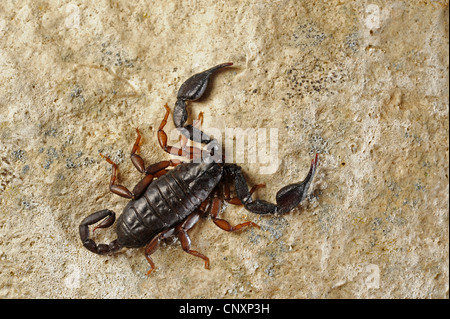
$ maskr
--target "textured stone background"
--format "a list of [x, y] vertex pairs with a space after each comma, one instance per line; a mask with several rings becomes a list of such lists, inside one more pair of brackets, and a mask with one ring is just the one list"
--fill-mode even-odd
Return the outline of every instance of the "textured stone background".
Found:
[[[0, 5], [0, 298], [114, 298], [448, 298], [449, 234], [448, 17], [448, 1], [281, 1], [95, 1], [3, 1]], [[167, 243], [153, 255], [157, 270], [148, 278], [144, 275], [149, 268], [141, 250], [126, 250], [111, 257], [94, 255], [81, 246], [77, 226], [86, 215], [106, 207], [120, 213], [126, 202], [108, 191], [110, 167], [98, 154], [103, 151], [121, 165], [119, 182], [131, 188], [140, 178], [128, 158], [137, 126], [143, 132], [142, 156], [150, 163], [169, 158], [157, 145], [156, 134], [166, 101], [172, 107], [180, 84], [190, 75], [229, 60], [236, 65], [217, 74], [207, 97], [189, 108], [193, 118], [204, 111], [204, 128], [278, 128], [278, 171], [265, 175], [260, 164], [241, 163], [251, 183], [267, 183], [255, 196], [272, 200], [281, 186], [304, 178], [314, 152], [320, 152], [320, 165], [308, 199], [300, 208], [284, 216], [255, 216], [238, 207], [228, 206], [224, 216], [234, 223], [249, 219], [262, 227], [232, 234], [221, 231], [206, 217], [191, 233], [194, 248], [211, 258], [211, 270], [204, 270], [202, 261], [183, 252], [177, 241]], [[97, 231], [96, 242], [108, 242], [116, 237], [112, 229]]]

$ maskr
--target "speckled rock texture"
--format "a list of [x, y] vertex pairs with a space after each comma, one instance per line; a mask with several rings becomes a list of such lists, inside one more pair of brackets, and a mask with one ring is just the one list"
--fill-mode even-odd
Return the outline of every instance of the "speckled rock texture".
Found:
[[[218, 1], [214, 0], [196, 1], [20, 1], [1, 1], [0, 11], [0, 298], [448, 298], [449, 291], [449, 123], [448, 1]], [[277, 190], [289, 183], [303, 179], [316, 151], [321, 159], [307, 199], [291, 213], [280, 216], [260, 216], [249, 213], [240, 206], [227, 205], [222, 216], [234, 224], [250, 220], [262, 226], [235, 233], [222, 232], [207, 216], [190, 232], [193, 248], [210, 257], [211, 269], [205, 271], [203, 261], [183, 252], [177, 239], [166, 241], [153, 256], [157, 269], [147, 278], [148, 264], [141, 249], [126, 249], [113, 256], [97, 256], [82, 246], [77, 227], [83, 218], [106, 207], [120, 214], [127, 201], [109, 192], [110, 166], [98, 153], [106, 154], [119, 164], [119, 183], [131, 188], [141, 179], [128, 157], [136, 137], [135, 127], [142, 132], [141, 154], [147, 164], [170, 158], [158, 145], [156, 131], [164, 115], [164, 103], [173, 108], [179, 86], [191, 75], [228, 60], [235, 65], [216, 74], [205, 98], [189, 105], [191, 121], [204, 111], [203, 131], [223, 131], [227, 128], [277, 130], [270, 140], [276, 142], [276, 156], [252, 162], [246, 159], [240, 163], [250, 184], [266, 183], [267, 187], [256, 191], [254, 197], [274, 201]], [[95, 241], [107, 244], [116, 237], [113, 228], [96, 230]], [[170, 133], [171, 142], [178, 143], [177, 136]], [[166, 131], [173, 132], [173, 124], [170, 120]]]

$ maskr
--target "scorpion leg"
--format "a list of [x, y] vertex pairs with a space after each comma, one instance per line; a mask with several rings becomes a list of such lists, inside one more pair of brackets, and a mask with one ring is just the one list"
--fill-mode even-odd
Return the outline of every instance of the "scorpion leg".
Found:
[[[197, 126], [200, 126], [200, 128], [203, 124], [203, 112], [200, 112], [196, 121], [194, 121], [193, 126], [197, 128]], [[188, 141], [188, 138], [182, 134], [180, 136], [180, 144], [182, 149], [184, 150], [186, 149], [186, 145]]]
[[110, 159], [106, 156], [102, 154], [100, 154], [101, 157], [105, 159], [108, 163], [112, 165], [112, 172], [111, 176], [110, 185], [109, 187], [111, 192], [125, 198], [132, 199], [134, 198], [134, 194], [131, 192], [125, 187], [124, 186], [115, 184], [118, 172], [118, 167], [116, 163], [115, 163]]
[[151, 165], [146, 168], [145, 167], [144, 161], [140, 155], [135, 153], [141, 149], [139, 144], [141, 139], [140, 131], [136, 127], [136, 131], [138, 135], [132, 149], [131, 154], [131, 159], [134, 165], [138, 171], [146, 175], [150, 174], [154, 175], [157, 173], [170, 166], [174, 166], [173, 167], [182, 163], [182, 161], [174, 159], [175, 160], [163, 161]]
[[185, 125], [188, 115], [186, 108], [186, 101], [194, 101], [200, 99], [203, 95], [208, 85], [211, 76], [218, 70], [225, 67], [233, 65], [233, 63], [223, 63], [200, 73], [194, 75], [189, 78], [181, 85], [177, 95], [177, 101], [174, 110], [173, 118], [175, 126], [180, 130], [180, 132], [188, 138], [196, 142], [204, 144], [208, 144], [213, 141], [210, 137], [192, 125], [191, 124]]
[[130, 156], [132, 162], [136, 168], [140, 173], [145, 173], [145, 168], [144, 161], [140, 155], [135, 153], [140, 150], [140, 146], [139, 144], [141, 139], [141, 135], [138, 128], [136, 128], [137, 137], [132, 149]]
[[249, 221], [233, 226], [227, 221], [226, 220], [217, 218], [218, 215], [222, 206], [222, 200], [218, 197], [214, 197], [211, 208], [210, 214], [213, 221], [217, 226], [223, 230], [230, 232], [236, 231], [241, 229], [247, 227], [251, 226], [259, 228], [259, 226], [253, 222]]
[[164, 151], [172, 155], [181, 156], [186, 157], [191, 159], [200, 157], [202, 153], [201, 149], [192, 146], [186, 149], [174, 147], [175, 146], [169, 146], [167, 143], [168, 138], [166, 132], [165, 134], [164, 128], [167, 123], [168, 117], [170, 113], [170, 109], [166, 103], [165, 105], [166, 112], [164, 118], [161, 123], [158, 130], [158, 140], [161, 147]]
[[148, 276], [156, 269], [155, 265], [153, 261], [150, 256], [152, 254], [156, 251], [159, 246], [161, 240], [164, 239], [171, 237], [174, 233], [175, 232], [175, 228], [171, 228], [169, 229], [164, 231], [155, 236], [146, 246], [145, 249], [145, 256], [148, 263], [150, 264], [151, 268], [146, 274]]
[[190, 249], [191, 245], [191, 240], [187, 232], [189, 229], [193, 228], [198, 221], [203, 212], [198, 211], [189, 215], [185, 221], [177, 227], [177, 231], [179, 240], [184, 251], [190, 254], [203, 259], [205, 262], [205, 269], [209, 269], [210, 265], [209, 258], [202, 254], [197, 251]]
[[133, 147], [131, 154], [131, 159], [134, 165], [141, 173], [145, 173], [146, 175], [141, 181], [137, 183], [132, 192], [130, 191], [124, 186], [115, 184], [118, 173], [118, 165], [106, 156], [102, 154], [100, 154], [108, 163], [112, 165], [112, 173], [110, 183], [110, 191], [122, 197], [129, 199], [138, 198], [152, 182], [154, 177], [158, 177], [166, 173], [165, 168], [178, 165], [182, 163], [181, 161], [177, 160], [162, 161], [151, 165], [145, 168], [144, 162], [140, 155], [135, 153], [140, 149], [139, 144], [141, 137], [138, 129], [136, 129], [138, 136]]
[[145, 166], [144, 161], [140, 155], [135, 153], [140, 150], [140, 144], [141, 136], [139, 131], [136, 127], [137, 136], [138, 135], [132, 149], [130, 157], [134, 165], [138, 170], [140, 172], [146, 175], [140, 182], [136, 185], [131, 193], [135, 199], [140, 196], [150, 184], [153, 180], [154, 177], [158, 177], [168, 172], [164, 169], [170, 166], [173, 167], [182, 163], [180, 160], [175, 159], [167, 161], [163, 161], [150, 165], [146, 169]]
[[110, 254], [122, 248], [117, 242], [117, 240], [112, 241], [109, 245], [103, 244], [96, 244], [93, 240], [89, 238], [89, 230], [88, 226], [96, 223], [103, 219], [104, 219], [94, 230], [98, 228], [106, 228], [110, 226], [114, 223], [115, 219], [115, 212], [108, 210], [101, 210], [90, 215], [83, 219], [79, 226], [79, 232], [81, 240], [84, 246], [90, 251], [102, 255], [106, 254]]
[[276, 213], [283, 214], [288, 212], [295, 208], [306, 196], [309, 187], [316, 171], [318, 160], [318, 153], [312, 161], [310, 169], [305, 179], [301, 182], [287, 185], [279, 190], [276, 195], [276, 205], [263, 200], [253, 200], [250, 193], [246, 182], [242, 174], [240, 167], [236, 165], [230, 165], [226, 167], [226, 173], [234, 176], [235, 180], [236, 190], [238, 197], [244, 205], [247, 210], [257, 214], [272, 214]]
[[[230, 189], [228, 184], [224, 182], [223, 187], [224, 200], [229, 203], [235, 205], [242, 205], [242, 204], [241, 200], [237, 197], [231, 197], [230, 193]], [[262, 188], [266, 186], [265, 184], [257, 184], [253, 186], [249, 192], [251, 196], [258, 188]]]

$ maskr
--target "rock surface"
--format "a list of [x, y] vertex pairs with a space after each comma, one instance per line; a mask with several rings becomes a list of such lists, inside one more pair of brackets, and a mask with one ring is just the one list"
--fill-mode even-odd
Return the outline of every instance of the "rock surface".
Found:
[[[449, 264], [449, 152], [448, 1], [311, 2], [307, 1], [96, 1], [20, 1], [0, 3], [0, 298], [448, 298]], [[82, 218], [105, 207], [120, 213], [127, 201], [108, 192], [110, 167], [98, 154], [108, 154], [120, 167], [119, 182], [131, 189], [140, 177], [128, 158], [137, 126], [143, 134], [141, 153], [147, 164], [169, 158], [157, 145], [156, 131], [164, 114], [163, 104], [174, 105], [179, 85], [192, 74], [230, 60], [236, 65], [217, 74], [206, 97], [188, 108], [193, 120], [204, 111], [204, 131], [224, 132], [226, 128], [261, 129], [257, 135], [276, 129], [269, 139], [276, 147], [276, 156], [259, 156], [253, 163], [246, 157], [241, 164], [250, 182], [268, 184], [254, 196], [273, 201], [278, 188], [304, 178], [314, 153], [320, 153], [320, 164], [308, 198], [299, 208], [284, 216], [256, 216], [237, 206], [228, 206], [223, 215], [234, 224], [250, 219], [262, 227], [231, 234], [219, 230], [207, 217], [191, 231], [192, 247], [211, 258], [211, 270], [204, 270], [202, 261], [183, 252], [177, 240], [170, 241], [153, 254], [157, 269], [149, 278], [144, 275], [149, 268], [141, 249], [129, 249], [113, 256], [97, 256], [82, 247], [77, 229]], [[108, 242], [115, 238], [113, 229], [98, 230], [96, 242]]]

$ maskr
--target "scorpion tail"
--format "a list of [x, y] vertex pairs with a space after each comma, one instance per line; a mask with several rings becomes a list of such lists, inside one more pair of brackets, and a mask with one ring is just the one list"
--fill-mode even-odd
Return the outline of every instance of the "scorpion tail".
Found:
[[247, 184], [242, 174], [239, 166], [233, 165], [227, 167], [229, 173], [234, 176], [237, 195], [247, 210], [257, 214], [272, 214], [276, 213], [283, 214], [292, 210], [302, 202], [306, 195], [315, 173], [318, 162], [318, 153], [312, 161], [310, 169], [305, 179], [301, 182], [287, 185], [279, 190], [276, 195], [276, 205], [263, 200], [253, 200], [251, 197], [251, 192], [249, 192]]
[[80, 223], [79, 230], [81, 240], [84, 246], [90, 251], [97, 254], [104, 255], [111, 254], [121, 249], [122, 248], [117, 241], [117, 239], [113, 241], [109, 244], [96, 244], [93, 240], [89, 238], [89, 231], [88, 226], [96, 223], [103, 219], [105, 220], [96, 227], [95, 227], [93, 231], [98, 228], [106, 228], [110, 226], [114, 223], [115, 219], [115, 212], [108, 210], [102, 210], [92, 214], [88, 216]]

